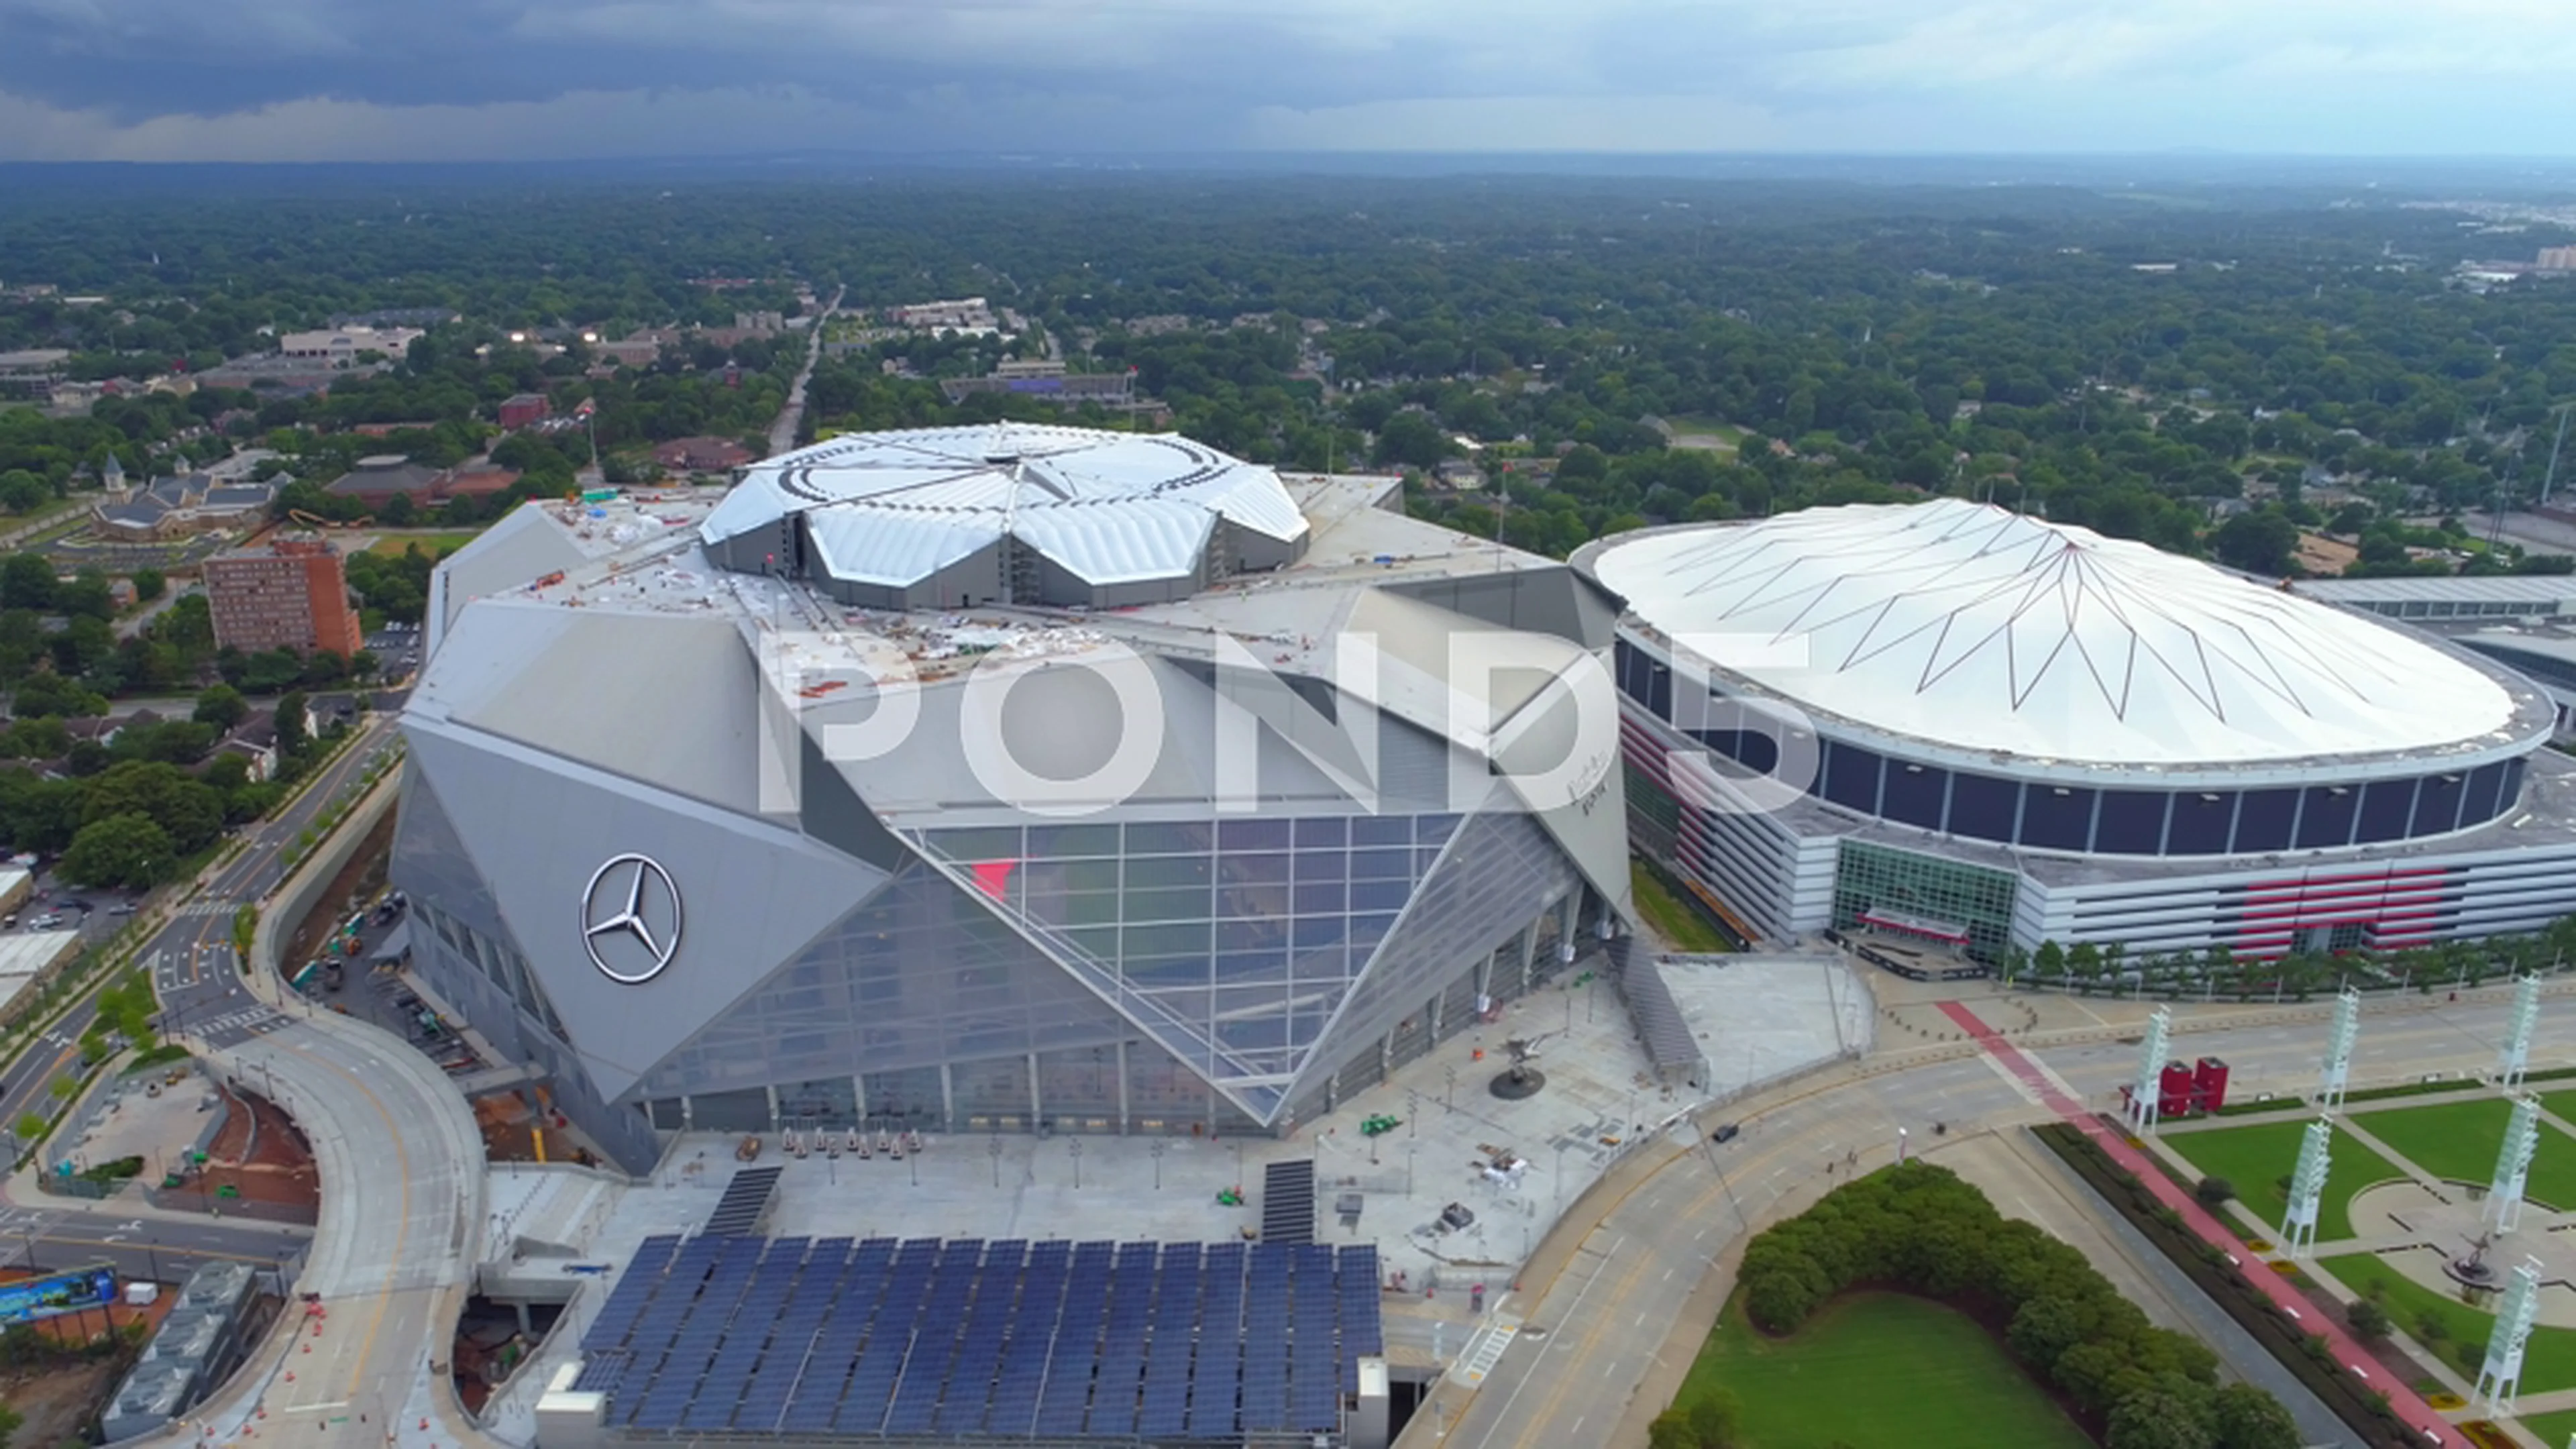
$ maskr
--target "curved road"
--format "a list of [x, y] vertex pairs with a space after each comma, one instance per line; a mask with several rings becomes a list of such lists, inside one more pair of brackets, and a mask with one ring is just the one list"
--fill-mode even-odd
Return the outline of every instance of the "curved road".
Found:
[[[1841, 1180], [1893, 1160], [1900, 1127], [1918, 1152], [1982, 1131], [2052, 1120], [2058, 1115], [1972, 1043], [1908, 1047], [1828, 1071], [1675, 1131], [1667, 1149], [1623, 1162], [1565, 1215], [1493, 1320], [1542, 1329], [1511, 1336], [1479, 1387], [1448, 1380], [1408, 1428], [1402, 1443], [1484, 1449], [1556, 1449], [1569, 1445], [1643, 1446], [1646, 1423], [1668, 1402], [1732, 1284], [1734, 1252], [1751, 1231], [1803, 1209]], [[2493, 1066], [2511, 992], [2498, 986], [2446, 1003], [2437, 998], [2381, 998], [2366, 1009], [2355, 1057], [2356, 1081], [2444, 1070], [2485, 1071]], [[2231, 1063], [2233, 1093], [2304, 1091], [2313, 1085], [2325, 1037], [2325, 1005], [2282, 1008], [2177, 1008], [2176, 1055], [2216, 1055]], [[2016, 1044], [2096, 1108], [2134, 1069], [2136, 1024], [2147, 1008], [2095, 1001], [2082, 1008], [2103, 1018], [2101, 1027], [2025, 1033]], [[2552, 983], [2532, 1046], [2535, 1062], [2576, 1055], [2576, 983]], [[1722, 1148], [1708, 1143], [1704, 1129], [1727, 1116], [1741, 1116], [1743, 1135]], [[1988, 996], [1989, 1019], [2013, 1014], [2012, 998]], [[1932, 1024], [1929, 1006], [1898, 1007], [1905, 1019]]]
[[[290, 880], [280, 856], [394, 740], [394, 720], [378, 717], [279, 817], [256, 828], [139, 953], [160, 994], [166, 1027], [216, 1069], [275, 1101], [296, 1119], [315, 1149], [323, 1206], [294, 1287], [320, 1310], [308, 1320], [300, 1301], [215, 1398], [191, 1412], [189, 1422], [221, 1444], [276, 1423], [298, 1421], [298, 1442], [323, 1446], [491, 1443], [463, 1415], [442, 1366], [481, 1245], [483, 1147], [468, 1107], [442, 1072], [406, 1042], [282, 991], [271, 968], [282, 934], [275, 913], [264, 914], [253, 948], [256, 973], [239, 970], [231, 940], [236, 908], [313, 898], [326, 863], [316, 859]], [[48, 1201], [60, 1244], [107, 1232], [115, 1206]], [[277, 1231], [157, 1220], [151, 1231], [206, 1236]], [[256, 1246], [258, 1240], [219, 1239], [218, 1247]], [[160, 1438], [194, 1439], [190, 1430], [175, 1427]], [[40, 1082], [62, 1062], [28, 1077]]]
[[[328, 863], [317, 858], [291, 881], [267, 871], [263, 914], [247, 975], [230, 965], [230, 948], [197, 941], [184, 982], [174, 957], [160, 974], [166, 1006], [203, 1057], [276, 1102], [298, 1121], [315, 1150], [323, 1206], [297, 1289], [304, 1299], [218, 1395], [191, 1416], [219, 1441], [282, 1419], [316, 1445], [489, 1444], [462, 1411], [443, 1366], [481, 1247], [485, 1152], [469, 1108], [442, 1072], [409, 1044], [369, 1024], [323, 1009], [282, 987], [273, 968], [287, 914], [318, 895]], [[374, 725], [353, 757], [389, 744], [393, 726], [389, 718]], [[294, 836], [281, 828], [257, 847], [271, 854]]]

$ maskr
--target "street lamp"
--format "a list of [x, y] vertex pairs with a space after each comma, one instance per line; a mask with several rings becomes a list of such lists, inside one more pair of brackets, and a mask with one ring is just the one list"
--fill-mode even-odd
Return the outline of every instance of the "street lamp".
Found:
[[1074, 1188], [1079, 1191], [1081, 1185], [1081, 1162], [1083, 1154], [1082, 1143], [1078, 1137], [1070, 1141], [1069, 1146], [1073, 1164]]
[[1158, 1138], [1149, 1145], [1149, 1155], [1154, 1161], [1154, 1186], [1158, 1192], [1161, 1188], [1160, 1165], [1166, 1149], [1166, 1144]]
[[991, 1161], [994, 1188], [999, 1189], [999, 1173], [998, 1164], [1002, 1149], [999, 1133], [995, 1132], [988, 1139], [988, 1156]]
[[1907, 1159], [1907, 1153], [1909, 1130], [1901, 1126], [1897, 1130], [1897, 1137], [1896, 1146], [1898, 1163], [1902, 1165]]
[[1563, 1210], [1563, 1195], [1564, 1191], [1563, 1162], [1568, 1143], [1560, 1141], [1555, 1147], [1555, 1216], [1561, 1217]]

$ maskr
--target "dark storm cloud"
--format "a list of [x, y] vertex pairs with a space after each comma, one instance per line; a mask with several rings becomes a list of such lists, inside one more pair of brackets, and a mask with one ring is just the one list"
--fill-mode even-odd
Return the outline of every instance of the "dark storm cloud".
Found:
[[1130, 100], [1173, 104], [1344, 103], [1426, 80], [1421, 54], [1364, 47], [1320, 65], [1311, 44], [1258, 7], [1036, 0], [806, 3], [802, 0], [643, 0], [643, 4], [502, 0], [0, 0], [0, 91], [62, 108], [99, 108], [121, 122], [165, 114], [214, 115], [315, 98], [398, 106], [536, 102], [579, 91], [714, 90], [778, 85], [861, 105], [891, 105], [924, 93], [1073, 88], [1120, 75], [1131, 77]]
[[2326, 0], [1566, 0], [0, 0], [0, 157], [441, 158], [699, 153], [820, 144], [858, 148], [1206, 150], [1245, 145], [1300, 149], [1629, 150], [2100, 150], [2192, 146], [2369, 153], [2556, 149], [2576, 128], [2576, 94], [2554, 82], [2576, 63], [2560, 0]]

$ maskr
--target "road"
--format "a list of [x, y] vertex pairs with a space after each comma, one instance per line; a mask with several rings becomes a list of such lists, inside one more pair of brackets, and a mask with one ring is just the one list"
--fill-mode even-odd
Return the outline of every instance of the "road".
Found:
[[344, 1449], [381, 1449], [391, 1436], [415, 1445], [491, 1442], [465, 1424], [445, 1375], [430, 1370], [444, 1359], [481, 1243], [483, 1150], [470, 1113], [438, 1069], [397, 1037], [291, 1000], [289, 1014], [218, 1029], [207, 1038], [207, 1057], [246, 1081], [254, 1076], [306, 1130], [315, 1147], [322, 1192], [321, 1218], [297, 1286], [321, 1310], [287, 1339], [258, 1347], [221, 1396], [194, 1411], [220, 1441], [279, 1422], [294, 1426], [299, 1442]]
[[205, 1261], [240, 1260], [292, 1276], [285, 1265], [303, 1254], [310, 1232], [302, 1227], [212, 1218], [184, 1218], [169, 1214], [121, 1212], [118, 1204], [96, 1204], [74, 1200], [41, 1199], [42, 1205], [0, 1208], [0, 1267], [59, 1271], [103, 1262], [115, 1267], [120, 1277], [174, 1283]]
[[[280, 816], [247, 832], [236, 855], [205, 878], [202, 889], [147, 941], [140, 954], [161, 996], [165, 1026], [214, 1070], [269, 1097], [297, 1120], [314, 1147], [323, 1205], [311, 1236], [235, 1222], [182, 1220], [73, 1199], [14, 1201], [0, 1213], [0, 1235], [16, 1235], [33, 1261], [109, 1261], [130, 1272], [162, 1272], [217, 1255], [283, 1264], [301, 1246], [304, 1260], [291, 1279], [311, 1315], [286, 1321], [192, 1417], [221, 1442], [296, 1423], [300, 1441], [332, 1449], [380, 1449], [387, 1444], [488, 1446], [492, 1441], [466, 1422], [446, 1375], [439, 1371], [481, 1247], [483, 1146], [468, 1107], [437, 1067], [399, 1038], [288, 993], [267, 968], [246, 976], [232, 944], [233, 917], [240, 904], [270, 902], [289, 881], [281, 854], [394, 742], [395, 720], [374, 719]], [[16, 1091], [34, 1092], [71, 1062], [68, 1049], [46, 1040], [14, 1075]], [[264, 915], [253, 960], [272, 961], [284, 934], [281, 921]], [[94, 1013], [94, 992], [64, 1022], [72, 1037]], [[299, 883], [283, 900], [312, 899], [312, 887]]]
[[[1902, 1128], [1910, 1150], [1939, 1154], [1943, 1145], [1989, 1129], [2009, 1130], [2056, 1116], [1995, 1061], [1966, 1044], [1898, 1049], [1790, 1086], [1727, 1114], [1741, 1114], [1742, 1135], [1722, 1148], [1707, 1143], [1704, 1122], [1673, 1134], [1668, 1145], [1622, 1165], [1559, 1222], [1515, 1293], [1494, 1306], [1495, 1319], [1527, 1322], [1545, 1331], [1513, 1335], [1479, 1388], [1449, 1387], [1407, 1433], [1406, 1442], [1493, 1449], [1644, 1443], [1643, 1423], [1667, 1401], [1732, 1277], [1727, 1253], [1754, 1229], [1803, 1208], [1850, 1174], [1892, 1161]], [[2384, 999], [2366, 1011], [2353, 1064], [2356, 1083], [2391, 1081], [2430, 1071], [2483, 1070], [2493, 1066], [2511, 992], [2497, 986], [2448, 1002], [2441, 997]], [[2295, 1092], [2313, 1086], [2325, 1035], [2325, 1004], [2279, 1009], [2180, 1008], [2176, 1014], [2175, 1055], [2215, 1054], [2232, 1065], [2231, 1093]], [[2135, 1066], [2134, 1024], [2145, 1012], [2129, 1003], [2091, 1003], [2101, 1027], [2033, 1033], [2021, 1045], [2093, 1108], [2106, 1107]], [[2576, 1057], [2576, 982], [2551, 986], [2532, 1045], [2534, 1062]]]
[[812, 324], [808, 357], [792, 384], [785, 405], [769, 432], [769, 455], [775, 456], [793, 449], [807, 402], [808, 385], [820, 356], [826, 323], [837, 311], [847, 293], [844, 285]]
[[[393, 717], [385, 714], [364, 728], [353, 743], [316, 774], [310, 786], [277, 816], [250, 828], [239, 837], [243, 847], [141, 947], [134, 960], [153, 969], [156, 986], [163, 988], [164, 1030], [179, 1027], [195, 1003], [220, 999], [205, 992], [219, 953], [228, 953], [234, 908], [275, 888], [282, 876], [277, 852], [310, 825], [393, 739]], [[51, 1082], [76, 1069], [79, 1037], [97, 1020], [96, 996], [114, 981], [104, 976], [74, 1003], [68, 1012], [0, 1076], [0, 1124], [14, 1124], [26, 1111], [52, 1108]], [[91, 921], [101, 927], [111, 920], [101, 911]]]

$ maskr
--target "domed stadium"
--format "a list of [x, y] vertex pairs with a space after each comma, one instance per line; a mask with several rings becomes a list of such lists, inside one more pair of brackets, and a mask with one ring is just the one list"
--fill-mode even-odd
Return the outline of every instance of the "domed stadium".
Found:
[[1672, 862], [1750, 936], [1874, 930], [1987, 959], [2047, 941], [2095, 940], [2166, 950], [2224, 944], [2241, 955], [2386, 945], [2534, 927], [2576, 905], [2576, 890], [2526, 879], [2532, 849], [2556, 840], [2561, 758], [2545, 749], [2559, 714], [2545, 690], [2481, 653], [2144, 545], [1956, 499], [1820, 508], [1753, 522], [1645, 530], [1588, 545], [1575, 567], [1626, 604], [1611, 662], [1622, 693], [1630, 804], [1641, 846]]

